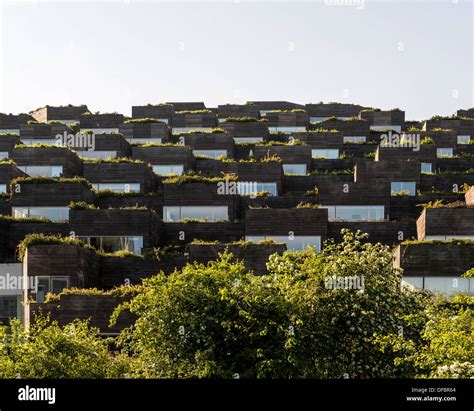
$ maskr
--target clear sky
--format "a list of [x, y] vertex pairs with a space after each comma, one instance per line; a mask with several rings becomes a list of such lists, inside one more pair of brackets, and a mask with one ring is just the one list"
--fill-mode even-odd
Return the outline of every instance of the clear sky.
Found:
[[474, 106], [474, 15], [472, 2], [461, 0], [370, 1], [362, 0], [250, 1], [246, 0], [182, 1], [70, 1], [0, 0], [0, 112], [26, 112], [43, 105], [87, 104], [90, 110], [104, 112], [117, 111], [130, 116], [132, 105], [173, 101], [204, 101], [209, 108], [225, 103], [240, 103], [250, 100], [285, 100], [300, 103], [339, 101], [356, 103], [386, 109], [399, 107], [405, 110], [407, 119], [423, 119], [435, 114], [452, 114], [456, 109]]

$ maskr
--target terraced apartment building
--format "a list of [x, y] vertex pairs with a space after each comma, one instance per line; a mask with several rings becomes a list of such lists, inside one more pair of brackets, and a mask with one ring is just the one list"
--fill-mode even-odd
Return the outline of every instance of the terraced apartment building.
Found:
[[162, 270], [167, 274], [191, 261], [209, 262], [227, 248], [257, 274], [265, 274], [268, 256], [288, 250], [303, 250], [310, 245], [321, 251], [326, 240], [340, 241], [342, 228], [367, 232], [367, 240], [393, 246], [394, 265], [403, 269], [403, 284], [444, 293], [474, 292], [474, 280], [461, 276], [474, 265], [474, 183], [474, 109], [461, 110], [449, 117], [436, 116], [426, 121], [407, 121], [401, 109], [385, 110], [340, 103], [297, 104], [283, 101], [251, 101], [243, 105], [227, 104], [208, 109], [203, 102], [176, 102], [132, 107], [132, 118], [116, 113], [94, 114], [85, 106], [42, 107], [28, 114], [10, 115], [0, 114], [0, 255], [1, 261], [0, 320], [18, 316], [28, 323], [38, 310], [46, 310], [62, 322], [93, 316], [93, 323], [110, 334], [118, 331], [107, 327], [106, 321], [118, 299], [112, 296], [89, 298], [79, 295], [61, 295], [61, 305], [44, 301], [48, 292], [57, 293], [68, 287], [108, 289], [124, 284], [134, 284]]

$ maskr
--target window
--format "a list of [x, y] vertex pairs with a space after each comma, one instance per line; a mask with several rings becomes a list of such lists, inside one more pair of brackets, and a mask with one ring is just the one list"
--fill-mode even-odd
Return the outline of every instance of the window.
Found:
[[161, 144], [162, 142], [162, 138], [155, 138], [157, 137], [147, 138], [136, 137], [132, 138], [126, 138], [127, 141], [131, 144], [139, 144], [154, 143]]
[[239, 195], [248, 195], [252, 196], [260, 192], [268, 192], [270, 196], [278, 196], [277, 189], [277, 183], [273, 182], [247, 182], [241, 181], [237, 183], [237, 189]]
[[57, 294], [69, 287], [69, 277], [64, 277], [56, 276], [52, 277], [48, 276], [37, 276], [36, 279], [36, 302], [44, 302], [45, 295], [49, 292]]
[[457, 138], [457, 144], [470, 144], [470, 136], [468, 135], [458, 135]]
[[274, 132], [281, 132], [287, 134], [298, 132], [305, 132], [306, 130], [306, 126], [298, 126], [282, 127], [279, 126], [275, 127], [268, 127], [270, 133]]
[[0, 129], [0, 134], [15, 134], [19, 135], [20, 131], [19, 129]]
[[172, 165], [154, 165], [152, 166], [153, 172], [157, 174], [158, 175], [164, 176], [173, 175], [182, 175], [184, 170], [184, 165], [180, 164], [176, 164]]
[[401, 132], [401, 125], [371, 125], [370, 128], [370, 130], [377, 131], [383, 131], [390, 130], [398, 132]]
[[18, 317], [18, 296], [0, 296], [0, 323], [6, 323], [12, 318]]
[[136, 192], [140, 192], [140, 183], [92, 183], [92, 187], [96, 190], [109, 190], [115, 192], [121, 193]]
[[291, 240], [288, 236], [270, 235], [265, 235], [261, 236], [246, 236], [246, 240], [255, 242], [267, 239], [272, 239], [277, 242], [286, 244], [288, 250], [299, 251], [305, 250], [309, 246], [314, 247], [317, 251], [321, 251], [321, 236], [294, 236]]
[[329, 117], [310, 117], [310, 122], [313, 123], [321, 122], [327, 119]]
[[119, 129], [117, 128], [88, 128], [82, 129], [81, 127], [81, 131], [87, 130], [91, 130], [92, 132], [92, 134], [101, 134], [105, 133], [106, 134], [115, 133], [119, 133]]
[[52, 221], [68, 221], [69, 217], [69, 207], [40, 207], [32, 206], [30, 207], [12, 207], [12, 216], [16, 218], [46, 218]]
[[436, 291], [440, 292], [444, 294], [451, 295], [462, 292], [463, 293], [469, 293], [470, 283], [469, 278], [455, 277], [424, 277], [424, 288], [432, 291]]
[[93, 246], [95, 248], [103, 251], [107, 253], [111, 253], [122, 250], [127, 250], [133, 252], [137, 254], [141, 254], [143, 246], [143, 236], [78, 236], [78, 238]]
[[454, 239], [473, 240], [474, 242], [474, 235], [459, 235], [453, 234], [451, 235], [426, 235], [424, 239], [426, 241], [431, 240], [448, 241]]
[[421, 163], [421, 172], [424, 173], [432, 173], [432, 163]]
[[263, 142], [263, 137], [234, 137], [234, 142], [237, 143], [254, 143]]
[[21, 142], [26, 145], [37, 144], [43, 144], [52, 145], [56, 146], [58, 144], [58, 140], [57, 140], [53, 138], [46, 137], [44, 138], [37, 138], [31, 139], [21, 138]]
[[437, 148], [437, 157], [452, 157], [453, 155], [453, 148]]
[[312, 149], [312, 158], [327, 159], [338, 159], [339, 157], [339, 150], [337, 149]]
[[307, 165], [305, 164], [283, 164], [283, 168], [284, 174], [291, 175], [306, 175], [307, 173]]
[[83, 150], [85, 151], [76, 151], [77, 155], [81, 157], [88, 158], [99, 158], [104, 159], [109, 158], [113, 158], [117, 157], [117, 151], [89, 151]]
[[335, 206], [321, 206], [321, 208], [328, 209], [328, 221], [361, 221], [376, 220], [380, 221], [384, 220], [384, 206], [373, 206], [369, 205], [353, 206], [342, 206], [339, 205]]
[[392, 196], [397, 195], [407, 195], [414, 196], [416, 192], [416, 183], [414, 182], [392, 182], [391, 185], [391, 194]]
[[9, 158], [9, 153], [7, 152], [0, 152], [0, 159], [5, 159]]
[[216, 159], [216, 158], [223, 157], [227, 157], [227, 150], [193, 150], [193, 154], [196, 156], [204, 156]]
[[228, 206], [163, 206], [163, 217], [165, 222], [172, 222], [181, 221], [187, 219], [201, 219], [212, 222], [218, 220], [229, 220], [228, 213]]
[[423, 277], [403, 277], [402, 280], [402, 282], [406, 284], [412, 288], [423, 290]]
[[7, 185], [5, 184], [0, 184], [0, 193], [7, 193]]
[[60, 177], [63, 172], [63, 166], [18, 166], [19, 169], [23, 171], [30, 176], [55, 177]]
[[343, 142], [346, 143], [353, 143], [357, 144], [358, 143], [362, 143], [366, 142], [366, 137], [364, 136], [344, 136], [343, 138]]

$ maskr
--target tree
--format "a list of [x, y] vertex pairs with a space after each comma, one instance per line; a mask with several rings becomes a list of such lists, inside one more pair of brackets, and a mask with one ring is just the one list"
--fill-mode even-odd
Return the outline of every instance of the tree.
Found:
[[342, 244], [329, 243], [320, 254], [309, 248], [303, 252], [288, 252], [270, 257], [268, 276], [257, 276], [246, 272], [242, 263], [234, 261], [231, 254], [223, 253], [218, 261], [202, 264], [191, 264], [167, 277], [162, 274], [145, 281], [145, 291], [120, 308], [132, 311], [139, 318], [134, 325], [121, 335], [121, 343], [136, 360], [135, 375], [149, 377], [334, 378], [407, 377], [412, 375], [413, 370], [410, 364], [395, 363], [398, 355], [379, 343], [380, 339], [401, 333], [419, 335], [421, 327], [408, 320], [410, 315], [420, 312], [424, 307], [424, 297], [418, 293], [402, 290], [400, 286], [400, 273], [392, 267], [392, 256], [387, 246], [365, 243], [365, 235], [344, 230]]
[[117, 378], [124, 377], [129, 371], [128, 359], [124, 356], [110, 353], [108, 349], [109, 341], [98, 336], [98, 330], [90, 327], [87, 322], [77, 320], [63, 327], [59, 326], [57, 322], [52, 322], [45, 318], [38, 318], [29, 331], [23, 331], [20, 321], [12, 321], [9, 326], [0, 327], [0, 378]]

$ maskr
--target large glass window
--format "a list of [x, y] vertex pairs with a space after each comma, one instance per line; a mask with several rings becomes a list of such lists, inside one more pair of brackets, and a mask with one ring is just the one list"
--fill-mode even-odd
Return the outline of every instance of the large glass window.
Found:
[[370, 128], [371, 130], [376, 131], [381, 131], [390, 130], [398, 132], [401, 132], [401, 125], [371, 125]]
[[300, 251], [304, 250], [309, 246], [314, 247], [317, 251], [321, 251], [321, 236], [294, 236], [290, 238], [289, 236], [269, 235], [265, 235], [261, 236], [246, 236], [246, 240], [255, 242], [267, 239], [271, 239], [277, 242], [286, 244], [288, 250]]
[[307, 173], [307, 165], [305, 164], [283, 164], [283, 168], [284, 174], [289, 175], [306, 175]]
[[0, 184], [0, 193], [7, 193], [7, 185], [5, 184]]
[[69, 277], [53, 276], [37, 276], [36, 279], [36, 302], [44, 302], [44, 299], [47, 293], [51, 292], [56, 294], [60, 292], [69, 287]]
[[126, 138], [127, 141], [131, 144], [139, 144], [154, 143], [161, 144], [162, 142], [162, 138], [155, 138], [157, 137], [147, 138], [136, 137], [132, 138]]
[[277, 189], [277, 183], [273, 182], [249, 182], [241, 181], [237, 183], [237, 188], [239, 195], [254, 195], [258, 193], [264, 192], [268, 192], [270, 196], [278, 196]]
[[163, 206], [163, 217], [165, 222], [172, 222], [181, 221], [187, 219], [205, 220], [210, 222], [220, 220], [229, 220], [228, 211], [228, 206]]
[[4, 152], [0, 151], [0, 159], [4, 159], [9, 158], [9, 154], [8, 152]]
[[397, 195], [405, 195], [414, 196], [416, 193], [416, 183], [414, 182], [392, 182], [391, 185], [391, 194], [392, 196]]
[[468, 278], [456, 277], [424, 277], [424, 288], [435, 292], [439, 292], [448, 295], [452, 295], [458, 293], [468, 293], [473, 291], [470, 288], [470, 282]]
[[69, 221], [69, 207], [43, 207], [31, 206], [29, 207], [12, 207], [12, 213], [13, 217], [18, 218], [46, 218], [52, 221]]
[[471, 135], [458, 135], [457, 138], [457, 144], [470, 144], [471, 137], [469, 136]]
[[339, 157], [339, 150], [337, 149], [312, 149], [312, 158], [321, 159], [338, 159]]
[[104, 150], [94, 151], [89, 151], [83, 150], [85, 151], [76, 151], [77, 155], [81, 157], [88, 158], [100, 158], [102, 159], [113, 158], [117, 157], [117, 151], [108, 151]]
[[437, 157], [453, 157], [453, 148], [437, 148]]
[[353, 143], [357, 144], [358, 143], [362, 143], [366, 142], [366, 137], [364, 136], [344, 136], [343, 138], [343, 142], [346, 143]]
[[143, 246], [143, 236], [79, 236], [78, 238], [93, 246], [94, 247], [107, 253], [111, 253], [122, 250], [127, 250], [133, 252], [137, 254], [141, 254]]
[[152, 166], [153, 172], [157, 174], [158, 175], [164, 176], [175, 175], [182, 175], [184, 170], [184, 165], [180, 164], [175, 164], [171, 165], [154, 165]]
[[320, 207], [328, 209], [328, 221], [380, 221], [384, 220], [384, 206], [373, 206], [369, 205], [353, 206], [322, 206]]
[[92, 187], [96, 190], [109, 190], [115, 192], [121, 193], [134, 192], [140, 192], [140, 183], [91, 183]]
[[227, 150], [193, 150], [193, 154], [196, 156], [203, 156], [213, 158], [215, 159], [221, 157], [227, 157]]
[[452, 235], [429, 235], [425, 236], [425, 240], [427, 241], [431, 240], [448, 241], [454, 239], [474, 240], [474, 235], [458, 235], [454, 234]]
[[424, 173], [432, 173], [432, 163], [421, 163], [421, 172]]
[[18, 166], [18, 168], [30, 176], [53, 177], [60, 177], [63, 172], [63, 166]]
[[269, 132], [274, 133], [279, 132], [283, 133], [288, 134], [299, 132], [305, 132], [306, 130], [306, 126], [296, 126], [284, 127], [279, 126], [275, 127], [268, 127], [269, 131]]
[[14, 318], [18, 318], [18, 296], [0, 296], [0, 323], [7, 323], [10, 319]]
[[119, 129], [117, 128], [87, 128], [85, 129], [81, 129], [81, 131], [87, 130], [91, 130], [92, 132], [92, 134], [104, 134], [119, 133]]

